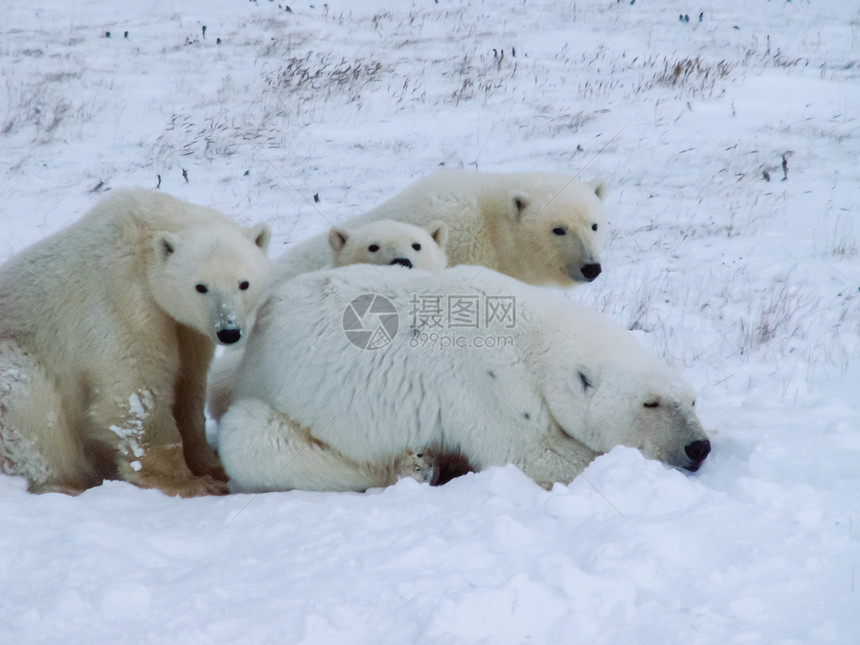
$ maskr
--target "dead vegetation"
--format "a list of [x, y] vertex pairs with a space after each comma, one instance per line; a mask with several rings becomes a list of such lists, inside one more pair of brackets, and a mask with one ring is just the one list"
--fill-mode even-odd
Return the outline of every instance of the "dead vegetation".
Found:
[[734, 65], [724, 60], [713, 63], [706, 62], [700, 57], [694, 58], [685, 58], [675, 61], [665, 60], [663, 69], [656, 74], [652, 82], [654, 86], [670, 87], [683, 90], [692, 96], [711, 96], [718, 81], [725, 79], [730, 76]]
[[57, 77], [15, 88], [9, 86], [7, 81], [7, 103], [4, 120], [0, 124], [0, 134], [10, 135], [23, 130], [32, 129], [32, 143], [45, 144], [51, 142], [56, 136], [59, 129], [65, 124], [73, 124], [77, 127], [89, 122], [93, 116], [92, 112], [76, 105], [67, 93], [58, 90], [59, 82], [68, 80], [73, 75], [53, 75]]
[[266, 74], [263, 79], [264, 90], [279, 92], [299, 92], [322, 93], [323, 98], [328, 98], [337, 93], [349, 98], [360, 92], [367, 85], [381, 79], [386, 70], [381, 62], [372, 60], [361, 60], [349, 61], [344, 58], [335, 62], [325, 55], [310, 51], [306, 55], [299, 57], [292, 57], [276, 71]]
[[809, 298], [805, 298], [798, 288], [793, 285], [790, 276], [786, 275], [775, 280], [769, 292], [760, 294], [758, 298], [753, 297], [750, 302], [751, 313], [740, 318], [741, 336], [741, 354], [746, 354], [762, 347], [779, 338], [783, 345], [792, 339], [801, 339], [806, 337], [807, 333], [806, 327], [814, 317], [815, 304]]

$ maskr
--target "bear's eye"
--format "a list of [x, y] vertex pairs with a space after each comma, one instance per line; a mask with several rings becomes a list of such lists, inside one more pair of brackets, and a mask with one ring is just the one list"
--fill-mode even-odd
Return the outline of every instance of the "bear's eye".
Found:
[[650, 402], [646, 402], [643, 404], [645, 408], [651, 408], [651, 409], [659, 407], [659, 402], [657, 401], [648, 401]]
[[553, 234], [558, 235], [556, 236], [561, 236], [565, 235], [567, 231], [564, 227], [556, 227], [552, 229]]
[[202, 294], [204, 294], [208, 292], [208, 290], [207, 286], [201, 283], [198, 283], [195, 287], [196, 291]]
[[242, 281], [239, 285], [239, 289], [244, 291], [248, 289], [250, 285], [248, 281]]
[[369, 251], [373, 253], [377, 252], [379, 250], [379, 246], [376, 244], [371, 244], [368, 248]]
[[594, 232], [595, 230], [595, 233], [598, 229], [599, 228], [597, 223], [593, 223], [591, 227]]
[[415, 251], [420, 251], [421, 249], [421, 244], [419, 243], [414, 243], [413, 242], [412, 247]]

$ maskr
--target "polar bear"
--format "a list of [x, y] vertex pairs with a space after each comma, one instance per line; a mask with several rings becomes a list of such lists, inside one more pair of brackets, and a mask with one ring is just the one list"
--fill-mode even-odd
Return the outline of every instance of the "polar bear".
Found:
[[[382, 219], [391, 219], [425, 227], [435, 219], [446, 223], [449, 231], [445, 247], [450, 265], [469, 264], [485, 266], [535, 285], [547, 284], [565, 287], [592, 281], [601, 273], [600, 253], [606, 238], [604, 203], [606, 184], [601, 179], [586, 183], [562, 174], [543, 172], [489, 173], [460, 170], [443, 170], [419, 180], [379, 206], [346, 222], [344, 226], [353, 227]], [[295, 245], [272, 263], [272, 284], [279, 284], [299, 274], [333, 266], [326, 245], [326, 234], [321, 234]]]
[[335, 226], [329, 231], [328, 240], [334, 255], [334, 266], [338, 267], [358, 263], [384, 265], [397, 265], [409, 268], [416, 268], [439, 272], [447, 267], [447, 259], [444, 249], [448, 233], [448, 227], [444, 222], [436, 221], [429, 223], [426, 228], [386, 219], [370, 222], [353, 229]]
[[695, 392], [668, 367], [644, 350], [630, 332], [598, 313], [561, 296], [480, 267], [459, 266], [440, 273], [402, 272], [394, 280], [380, 274], [395, 269], [356, 265], [302, 275], [275, 288], [257, 311], [257, 322], [236, 375], [236, 400], [218, 424], [221, 458], [236, 490], [360, 490], [390, 484], [413, 467], [408, 455], [457, 455], [476, 470], [512, 462], [542, 486], [572, 481], [594, 457], [619, 444], [637, 448], [647, 457], [693, 471], [701, 467], [711, 447], [694, 410]]
[[233, 344], [245, 333], [245, 321], [263, 289], [268, 270], [266, 251], [271, 235], [267, 224], [243, 228], [215, 210], [182, 202], [172, 196], [142, 189], [117, 190], [76, 222], [17, 254], [0, 268], [0, 472], [27, 477], [32, 492], [62, 491], [74, 495], [107, 479], [120, 479], [172, 495], [190, 496], [227, 493], [225, 472], [205, 436], [204, 402], [207, 370], [216, 344]]
[[[587, 183], [562, 174], [542, 172], [512, 173], [488, 173], [457, 170], [443, 170], [418, 181], [373, 210], [348, 220], [343, 226], [349, 230], [387, 219], [408, 223], [432, 230], [441, 222], [447, 226], [444, 247], [449, 265], [472, 264], [488, 267], [532, 284], [552, 284], [566, 287], [594, 280], [601, 272], [600, 253], [606, 237], [606, 224], [603, 204], [607, 185], [599, 178]], [[338, 266], [326, 244], [332, 246], [337, 260], [340, 242], [334, 230], [299, 243], [272, 262], [272, 288], [302, 273]], [[232, 400], [234, 371], [241, 359], [242, 347], [236, 347], [217, 360], [211, 375], [207, 409], [214, 419], [219, 420]]]
[[[329, 241], [334, 257], [334, 265], [339, 267], [359, 263], [363, 264], [392, 265], [438, 272], [446, 268], [447, 258], [443, 249], [447, 236], [447, 224], [439, 221], [432, 222], [424, 228], [390, 220], [378, 220], [351, 229], [334, 226], [329, 233]], [[241, 359], [241, 349], [235, 349], [216, 360], [210, 372], [207, 399], [207, 411], [217, 422], [232, 402], [234, 373]]]

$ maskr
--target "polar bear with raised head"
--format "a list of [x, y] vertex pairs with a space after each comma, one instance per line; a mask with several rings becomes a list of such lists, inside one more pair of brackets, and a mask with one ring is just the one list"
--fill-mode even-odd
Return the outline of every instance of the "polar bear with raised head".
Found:
[[[584, 182], [566, 175], [546, 172], [490, 173], [461, 170], [443, 170], [419, 180], [376, 208], [346, 221], [343, 225], [350, 229], [383, 218], [426, 227], [434, 220], [441, 220], [449, 227], [445, 248], [449, 265], [468, 264], [484, 266], [532, 284], [568, 287], [594, 280], [601, 272], [601, 251], [606, 239], [606, 219], [604, 209], [606, 185], [602, 180]], [[272, 284], [279, 284], [299, 274], [333, 266], [325, 233], [294, 245], [273, 262]]]
[[26, 477], [32, 492], [58, 491], [75, 494], [109, 479], [119, 479], [174, 495], [189, 496], [227, 492], [225, 471], [206, 440], [204, 408], [207, 372], [216, 344], [234, 344], [247, 332], [246, 321], [263, 289], [268, 269], [269, 226], [261, 224], [245, 229], [218, 212], [153, 191], [132, 189], [115, 191], [75, 223], [17, 254], [0, 268], [0, 472]]
[[399, 271], [397, 276], [382, 273], [394, 269], [356, 265], [304, 275], [276, 287], [257, 313], [257, 323], [235, 378], [235, 401], [219, 423], [219, 448], [226, 470], [239, 490], [359, 490], [391, 484], [414, 465], [408, 455], [457, 455], [476, 470], [512, 462], [541, 485], [572, 481], [594, 457], [619, 444], [637, 448], [646, 456], [686, 470], [698, 470], [710, 451], [710, 443], [695, 413], [695, 393], [678, 375], [643, 349], [630, 332], [598, 313], [563, 297], [480, 267], [458, 266], [437, 274]]

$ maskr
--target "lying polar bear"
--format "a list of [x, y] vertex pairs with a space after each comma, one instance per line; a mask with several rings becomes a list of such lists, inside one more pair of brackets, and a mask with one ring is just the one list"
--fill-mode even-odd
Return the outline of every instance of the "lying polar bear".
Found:
[[646, 456], [694, 472], [710, 452], [710, 444], [695, 413], [693, 389], [641, 346], [630, 333], [601, 314], [562, 297], [483, 268], [462, 265], [437, 274], [355, 265], [303, 275], [276, 288], [257, 313], [257, 322], [235, 380], [235, 402], [221, 420], [219, 428], [220, 455], [235, 488], [244, 491], [300, 489], [328, 491], [360, 490], [388, 485], [417, 468], [420, 479], [428, 477], [427, 458], [460, 454], [474, 470], [512, 463], [543, 486], [572, 481], [594, 457], [620, 444], [640, 449]]

